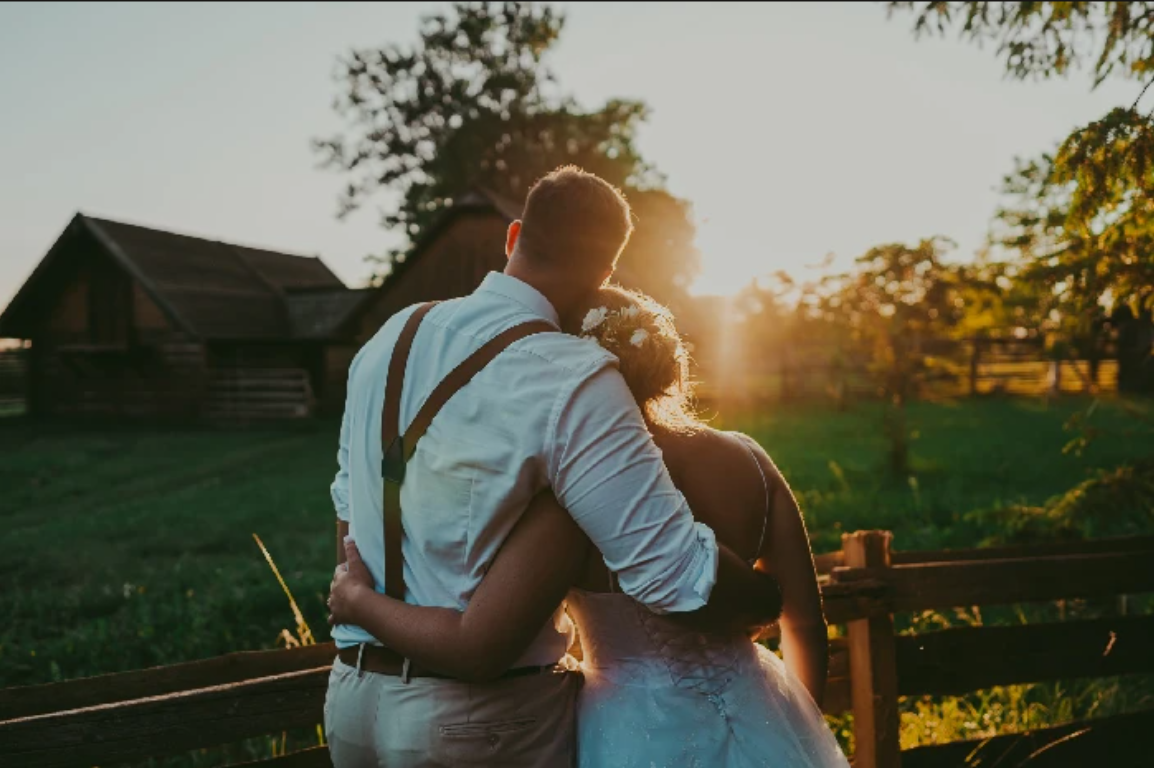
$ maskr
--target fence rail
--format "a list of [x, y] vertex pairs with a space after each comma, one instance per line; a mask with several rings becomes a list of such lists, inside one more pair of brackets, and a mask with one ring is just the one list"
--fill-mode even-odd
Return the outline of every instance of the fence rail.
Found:
[[[922, 396], [947, 397], [990, 395], [1028, 396], [1115, 393], [1119, 387], [1119, 362], [1113, 349], [1102, 349], [1099, 359], [1063, 359], [1047, 352], [1041, 339], [929, 339], [924, 344], [928, 368], [917, 380]], [[830, 400], [840, 403], [850, 400], [878, 397], [882, 380], [865, 353], [848, 355], [800, 341], [796, 345], [775, 353], [749, 354], [738, 358], [708, 359], [700, 360], [698, 397], [707, 402], [751, 402], [805, 400]]]
[[[1112, 754], [1144, 743], [1154, 723], [1154, 710], [971, 742], [957, 742], [899, 751], [898, 702], [900, 696], [953, 695], [998, 685], [1154, 672], [1154, 616], [1128, 616], [1013, 626], [973, 626], [898, 636], [894, 631], [893, 613], [943, 607], [1049, 601], [1074, 597], [1099, 598], [1154, 591], [1154, 536], [1033, 546], [927, 552], [891, 552], [891, 534], [873, 531], [845, 535], [841, 551], [817, 557], [828, 620], [848, 626], [846, 636], [833, 640], [824, 707], [827, 713], [854, 712], [856, 768], [907, 768], [963, 766], [980, 754], [984, 763], [1016, 765], [1032, 754], [1030, 766], [1089, 764], [1088, 755]], [[6, 766], [80, 767], [166, 756], [319, 723], [334, 647], [327, 644], [297, 649], [235, 653], [213, 659], [50, 684], [0, 689], [0, 763]], [[329, 765], [327, 749], [316, 748], [255, 763], [273, 768], [316, 768]]]

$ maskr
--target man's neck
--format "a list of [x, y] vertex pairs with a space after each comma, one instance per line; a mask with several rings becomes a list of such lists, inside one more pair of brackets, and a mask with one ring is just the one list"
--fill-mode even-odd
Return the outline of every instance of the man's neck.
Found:
[[562, 281], [555, 275], [535, 268], [514, 257], [507, 263], [504, 274], [525, 283], [536, 290], [549, 301], [559, 316], [563, 319], [573, 310], [580, 298], [571, 281]]

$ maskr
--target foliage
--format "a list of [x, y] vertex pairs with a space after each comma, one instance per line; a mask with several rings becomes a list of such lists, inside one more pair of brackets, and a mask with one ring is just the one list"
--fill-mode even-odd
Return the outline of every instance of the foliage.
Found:
[[562, 33], [565, 17], [551, 8], [527, 3], [455, 3], [449, 11], [424, 18], [416, 45], [353, 50], [338, 63], [339, 94], [333, 106], [348, 124], [342, 133], [313, 142], [325, 165], [350, 177], [339, 201], [339, 215], [345, 215], [375, 200], [383, 204], [382, 225], [405, 233], [408, 243], [384, 260], [402, 260], [453, 200], [473, 188], [481, 188], [514, 201], [521, 201], [534, 181], [558, 166], [574, 163], [626, 190], [638, 211], [638, 232], [622, 263], [652, 282], [640, 284], [648, 288], [687, 284], [698, 269], [688, 206], [662, 190], [663, 178], [642, 159], [635, 145], [636, 131], [648, 112], [641, 101], [616, 99], [588, 112], [562, 90], [545, 60]]
[[1154, 72], [1154, 2], [946, 2], [938, 0], [933, 2], [889, 2], [890, 11], [912, 11], [916, 14], [915, 33], [944, 33], [950, 28], [959, 27], [962, 38], [978, 44], [994, 43], [998, 57], [1004, 58], [1007, 74], [1020, 79], [1034, 77], [1044, 79], [1066, 75], [1070, 69], [1084, 66], [1091, 61], [1096, 85], [1112, 75], [1141, 78]]
[[999, 532], [988, 541], [1017, 543], [1144, 534], [1154, 530], [1154, 460], [1144, 459], [1108, 470], [1101, 470], [1093, 477], [1038, 506], [1018, 505], [977, 513], [975, 517]]
[[1032, 284], [1051, 317], [1079, 347], [1097, 347], [1105, 317], [1118, 307], [1127, 306], [1130, 318], [1148, 318], [1154, 307], [1154, 119], [1139, 107], [1154, 78], [1154, 2], [890, 2], [890, 12], [914, 11], [916, 35], [958, 29], [962, 38], [978, 44], [993, 43], [1010, 76], [1021, 79], [1063, 77], [1076, 68], [1090, 66], [1096, 87], [1110, 76], [1146, 80], [1131, 106], [1121, 106], [1071, 133], [1053, 154], [1018, 164], [1003, 186], [1010, 200], [998, 215], [1004, 229], [994, 239], [1017, 259], [1018, 279]]
[[[1108, 312], [1111, 304], [1126, 304], [1134, 315], [1147, 314], [1154, 305], [1154, 200], [1147, 193], [1154, 166], [1140, 166], [1154, 159], [1154, 131], [1133, 133], [1128, 139], [1107, 140], [1108, 129], [1096, 129], [1093, 140], [1077, 134], [1067, 141], [1071, 152], [1017, 163], [1014, 172], [1005, 178], [1003, 187], [1007, 200], [999, 209], [995, 241], [1019, 263], [1018, 279], [1038, 287], [1047, 306], [1068, 318], [1072, 329], [1085, 335], [1094, 321]], [[1128, 157], [1115, 157], [1120, 150]]]
[[890, 467], [896, 474], [908, 473], [908, 437], [902, 410], [909, 399], [916, 396], [918, 385], [937, 370], [931, 341], [949, 336], [964, 318], [965, 273], [960, 267], [943, 263], [942, 256], [952, 244], [943, 238], [929, 238], [912, 247], [897, 243], [875, 247], [859, 258], [854, 272], [829, 279], [817, 306], [820, 316], [842, 331], [848, 345], [869, 350], [870, 369], [876, 377], [880, 391], [893, 406], [886, 423], [891, 438]]
[[956, 328], [957, 335], [964, 337], [1013, 338], [1032, 338], [1054, 329], [1054, 321], [1049, 315], [1048, 295], [1045, 289], [1033, 282], [1021, 279], [1022, 265], [1016, 262], [990, 258], [989, 251], [981, 251], [966, 269], [966, 278], [960, 286], [960, 291], [965, 307], [964, 315]]

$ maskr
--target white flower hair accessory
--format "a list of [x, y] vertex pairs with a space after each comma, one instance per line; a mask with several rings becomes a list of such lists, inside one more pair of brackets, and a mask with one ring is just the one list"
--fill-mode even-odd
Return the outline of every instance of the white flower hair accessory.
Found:
[[650, 332], [642, 326], [641, 311], [635, 304], [614, 310], [610, 310], [604, 306], [594, 308], [589, 310], [582, 323], [582, 337], [592, 339], [609, 351], [613, 351], [621, 345], [626, 343], [640, 349], [650, 337]]
[[607, 307], [603, 306], [589, 310], [582, 322], [582, 335], [589, 334], [589, 333], [605, 322], [609, 314]]

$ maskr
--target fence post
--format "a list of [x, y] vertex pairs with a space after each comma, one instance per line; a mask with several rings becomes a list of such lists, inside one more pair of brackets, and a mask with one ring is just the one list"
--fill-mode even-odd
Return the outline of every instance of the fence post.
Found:
[[[848, 622], [848, 645], [850, 665], [852, 711], [854, 716], [855, 753], [854, 768], [900, 768], [899, 723], [893, 617], [889, 614], [875, 617]], [[890, 568], [890, 549], [892, 534], [887, 531], [860, 531], [842, 536], [842, 547], [845, 566], [855, 568]]]

